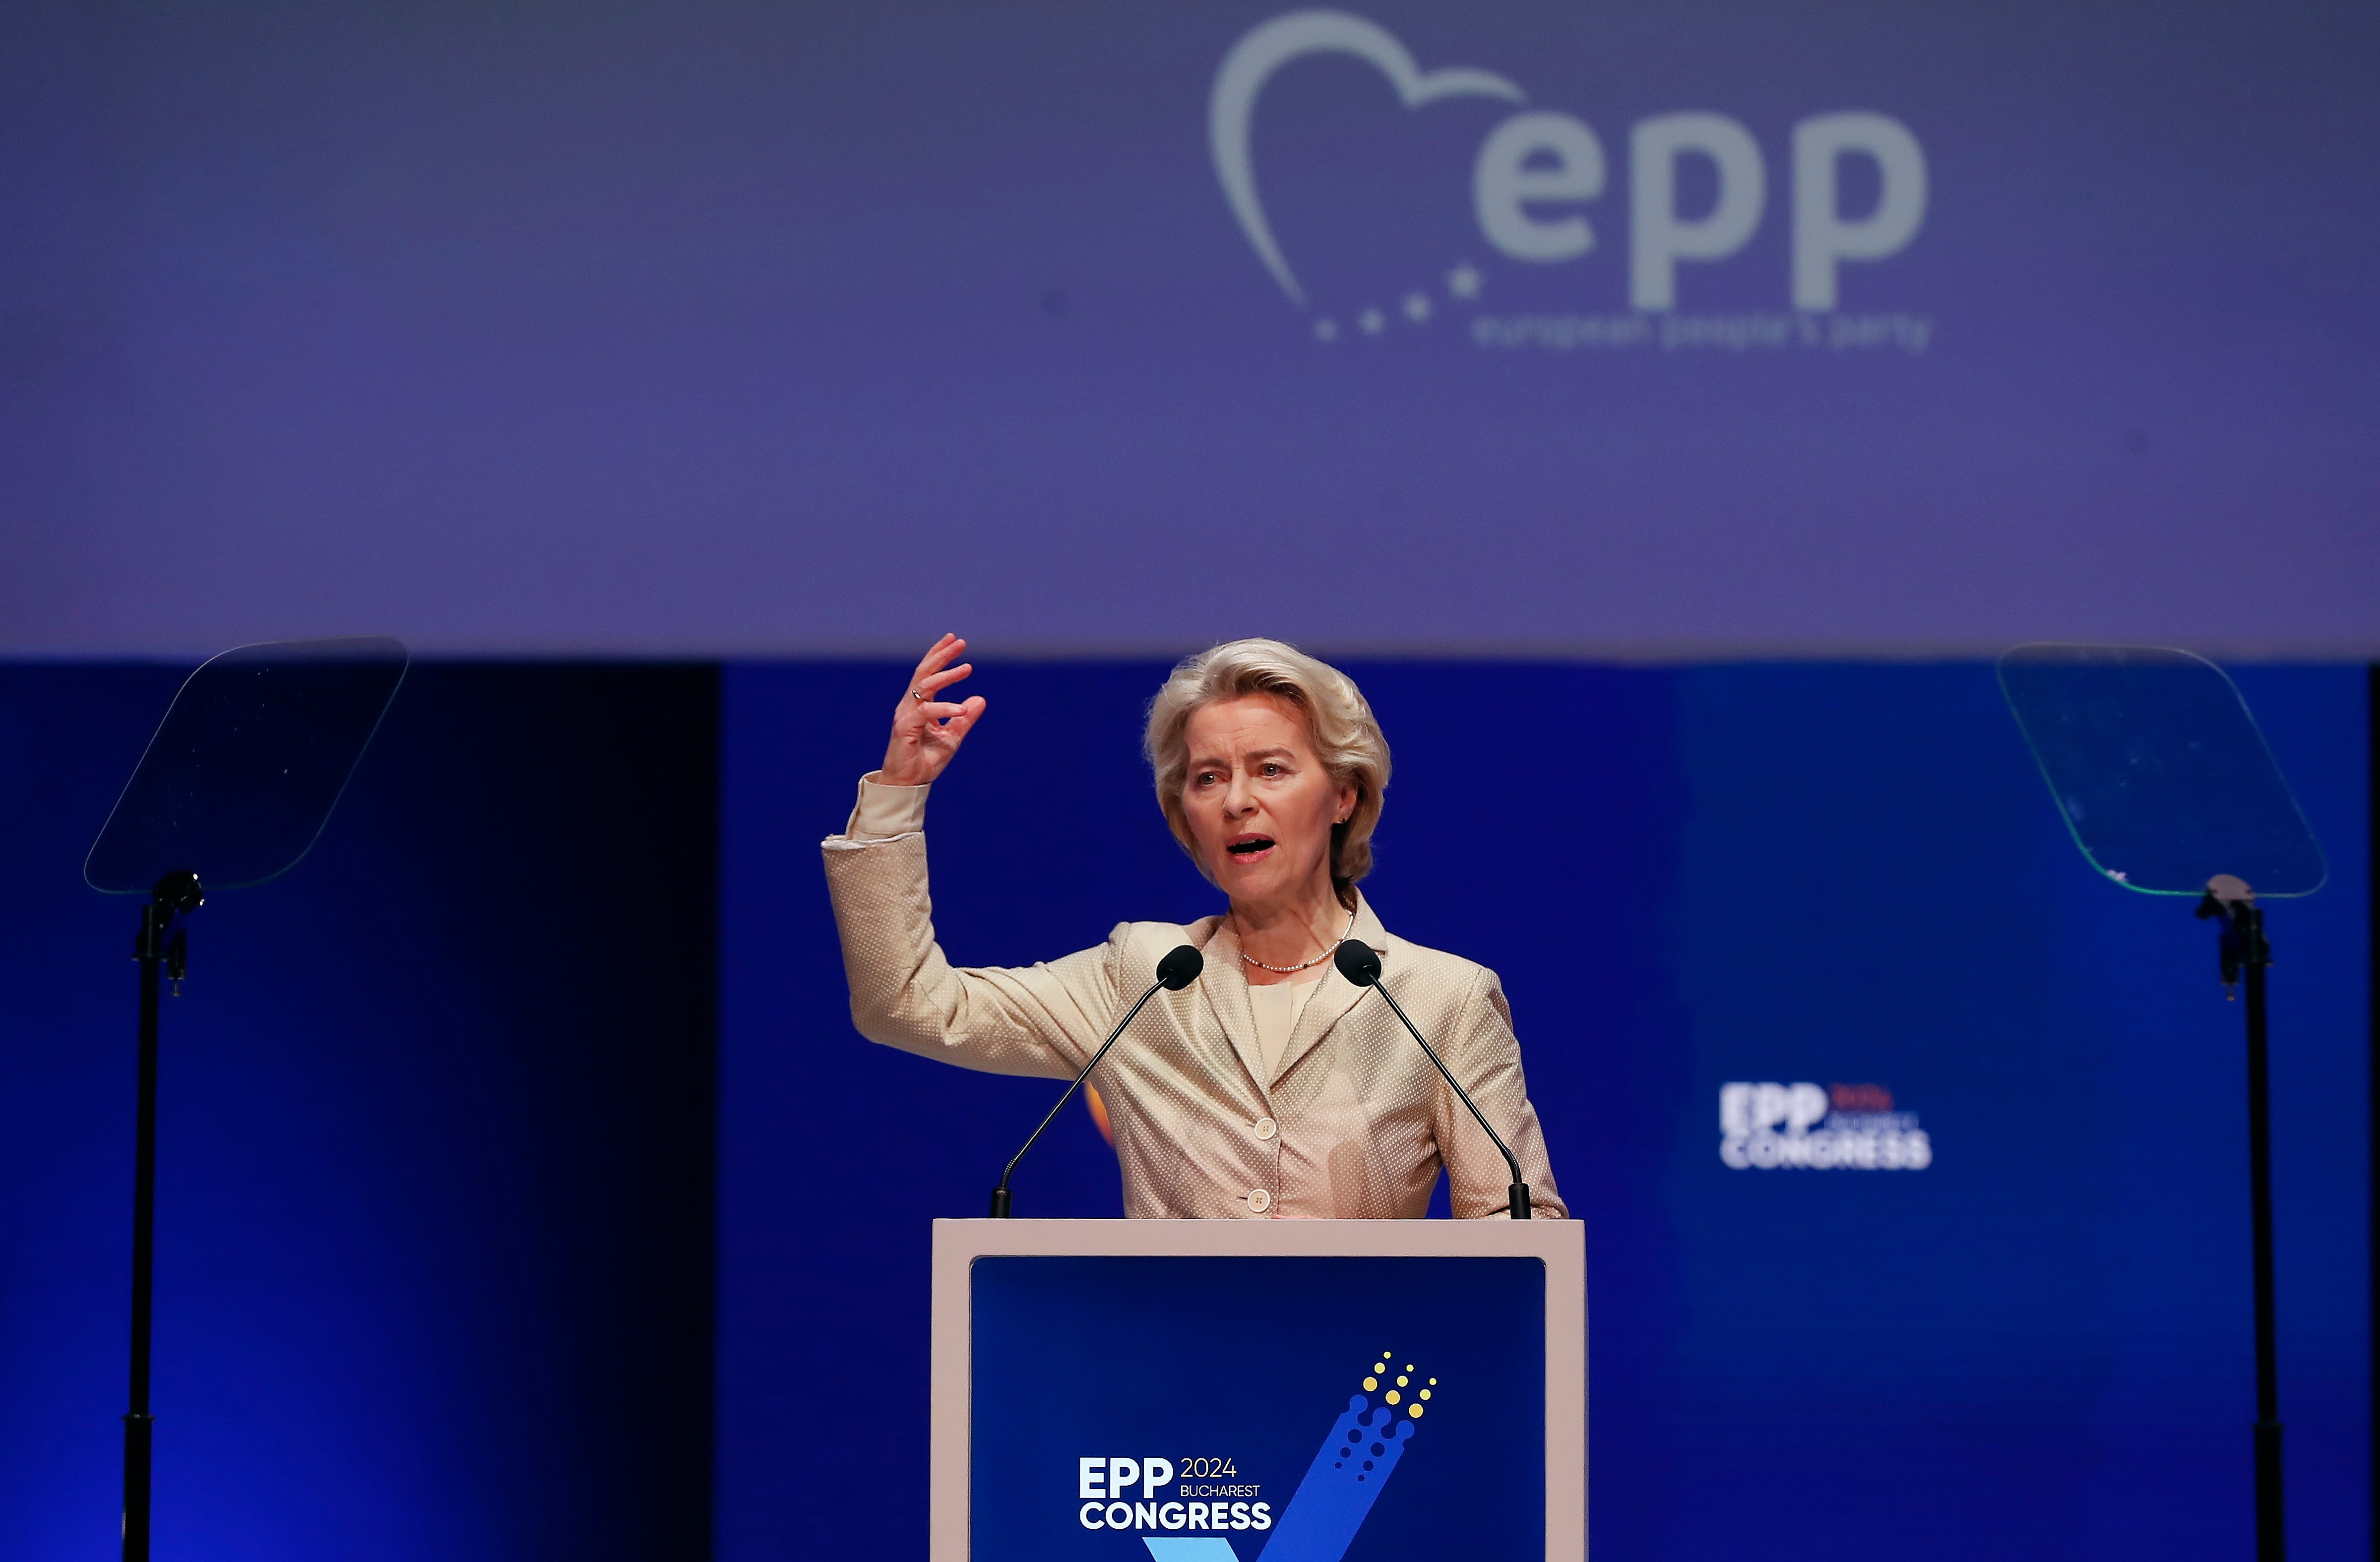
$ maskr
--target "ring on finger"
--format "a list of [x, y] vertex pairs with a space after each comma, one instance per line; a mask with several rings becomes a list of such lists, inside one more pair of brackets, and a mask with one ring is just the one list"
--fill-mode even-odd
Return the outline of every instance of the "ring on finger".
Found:
[[922, 691], [913, 687], [910, 693], [911, 697], [921, 704], [926, 702], [928, 698], [927, 695]]

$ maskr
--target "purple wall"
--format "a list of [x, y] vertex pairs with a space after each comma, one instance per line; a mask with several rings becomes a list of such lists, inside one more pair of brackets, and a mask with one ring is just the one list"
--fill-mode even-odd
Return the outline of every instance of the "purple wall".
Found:
[[[2376, 651], [2374, 172], [2380, 117], [2368, 7], [2007, 4], [1368, 5], [1358, 21], [1283, 23], [1284, 6], [1033, 5], [124, 7], [73, 2], [12, 6], [0, 37], [0, 652], [201, 652], [244, 639], [372, 629], [442, 651], [901, 652], [955, 624], [990, 651], [1165, 649], [1258, 629], [1331, 648], [1513, 652], [1903, 651], [2062, 636], [2319, 655]], [[1225, 196], [1208, 110], [1227, 55], [1250, 39], [1249, 176], [1281, 263], [1276, 277]], [[1796, 127], [1844, 111], [1883, 116], [1850, 151], [1796, 168]], [[1661, 155], [1666, 116], [1708, 149]], [[1736, 238], [1754, 169], [1766, 201]]]

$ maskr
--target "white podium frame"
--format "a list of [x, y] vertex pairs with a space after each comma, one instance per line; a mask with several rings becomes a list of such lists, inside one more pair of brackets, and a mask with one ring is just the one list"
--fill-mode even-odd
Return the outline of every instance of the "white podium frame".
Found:
[[1293, 1257], [1535, 1257], [1546, 1264], [1545, 1527], [1547, 1562], [1586, 1562], [1587, 1352], [1584, 1229], [1578, 1221], [1413, 1221], [990, 1219], [936, 1219], [932, 1267], [929, 1557], [932, 1562], [967, 1562], [970, 1543], [972, 1328], [970, 1272], [975, 1258], [990, 1255]]

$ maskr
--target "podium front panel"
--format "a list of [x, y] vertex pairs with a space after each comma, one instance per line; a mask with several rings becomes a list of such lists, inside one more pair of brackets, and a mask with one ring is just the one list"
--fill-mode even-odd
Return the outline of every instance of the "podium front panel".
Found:
[[1582, 1230], [1570, 1222], [1162, 1222], [985, 1220], [936, 1223], [932, 1556], [940, 1562], [1054, 1562], [1152, 1558], [1163, 1562], [1392, 1562], [1454, 1556], [1491, 1562], [1584, 1557], [1585, 1330]]

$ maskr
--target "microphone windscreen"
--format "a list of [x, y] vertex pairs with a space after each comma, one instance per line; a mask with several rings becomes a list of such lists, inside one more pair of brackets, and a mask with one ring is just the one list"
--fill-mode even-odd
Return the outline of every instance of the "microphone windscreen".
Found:
[[1203, 969], [1203, 953], [1195, 946], [1182, 945], [1170, 951], [1159, 963], [1156, 973], [1157, 981], [1168, 990], [1181, 990], [1198, 978]]
[[1339, 973], [1350, 982], [1359, 987], [1371, 987], [1380, 978], [1381, 963], [1376, 951], [1360, 940], [1351, 938], [1341, 943], [1335, 952], [1334, 963]]

